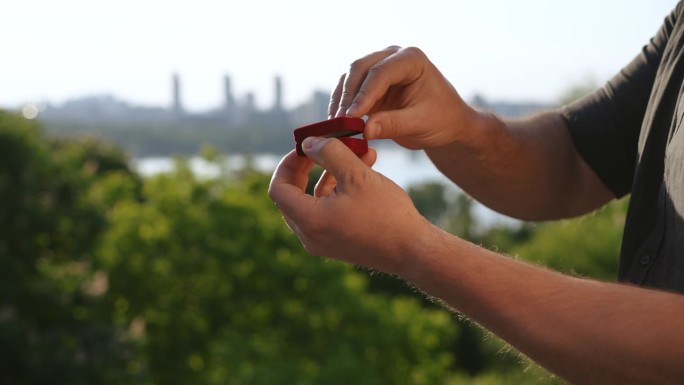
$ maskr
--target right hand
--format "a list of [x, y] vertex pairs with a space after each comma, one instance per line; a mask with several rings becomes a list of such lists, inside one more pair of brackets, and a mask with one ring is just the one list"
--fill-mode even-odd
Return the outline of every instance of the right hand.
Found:
[[410, 149], [424, 149], [441, 147], [458, 140], [466, 128], [471, 126], [480, 114], [465, 103], [454, 88], [420, 49], [392, 46], [380, 51], [373, 53], [355, 61], [351, 64], [349, 72], [343, 75], [332, 95], [328, 112], [329, 117], [348, 116], [360, 117], [368, 115], [364, 136], [368, 139], [393, 139], [399, 144]]
[[[293, 151], [284, 157], [274, 173], [269, 189], [269, 195], [279, 208], [289, 226], [297, 235], [308, 252], [395, 274], [403, 275], [413, 269], [416, 256], [428, 245], [435, 244], [441, 235], [416, 209], [407, 193], [393, 182], [370, 168], [377, 154], [372, 149], [360, 159], [337, 139], [312, 137], [305, 140], [302, 147], [308, 157], [300, 157]], [[322, 166], [330, 177], [317, 185], [314, 197], [305, 193], [309, 172], [315, 162]]]

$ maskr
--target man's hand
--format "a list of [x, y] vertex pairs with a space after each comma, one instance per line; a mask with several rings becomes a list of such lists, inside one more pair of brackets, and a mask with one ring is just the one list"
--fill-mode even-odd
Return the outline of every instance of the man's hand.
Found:
[[[406, 261], [402, 257], [421, 244], [433, 227], [417, 211], [407, 194], [398, 185], [368, 167], [375, 162], [376, 152], [372, 149], [360, 159], [338, 140], [311, 137], [303, 141], [303, 148], [308, 157], [298, 157], [293, 151], [284, 157], [274, 173], [269, 190], [269, 195], [281, 210], [287, 223], [300, 239], [308, 252], [316, 255], [330, 257], [359, 265], [397, 274], [403, 272]], [[304, 193], [313, 162], [320, 164], [326, 171], [316, 186], [314, 197]]]
[[409, 149], [423, 149], [438, 169], [473, 198], [496, 211], [524, 220], [550, 220], [581, 215], [597, 208], [613, 198], [612, 194], [576, 151], [566, 123], [556, 110], [519, 120], [502, 120], [491, 114], [477, 111], [466, 104], [451, 85], [421, 50], [392, 46], [354, 61], [347, 73], [343, 75], [331, 97], [329, 116], [368, 116], [364, 136], [368, 139], [388, 138]]
[[367, 139], [392, 139], [402, 146], [412, 149], [420, 149], [440, 147], [451, 143], [461, 135], [467, 134], [466, 129], [473, 126], [473, 120], [482, 118], [481, 114], [468, 106], [449, 82], [418, 48], [403, 48], [392, 46], [364, 57], [352, 63], [348, 73], [342, 75], [337, 86], [332, 95], [328, 112], [330, 118], [338, 116], [352, 116], [356, 117], [369, 116], [364, 135]]

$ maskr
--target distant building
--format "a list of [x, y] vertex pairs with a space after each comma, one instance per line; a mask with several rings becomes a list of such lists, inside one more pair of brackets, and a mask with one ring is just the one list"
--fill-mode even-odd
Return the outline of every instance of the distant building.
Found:
[[[310, 99], [293, 108], [286, 110], [283, 102], [284, 86], [280, 76], [274, 77], [274, 101], [272, 107], [262, 110], [257, 107], [254, 93], [249, 92], [238, 98], [234, 95], [231, 78], [226, 74], [223, 78], [223, 100], [219, 101], [214, 109], [201, 112], [192, 112], [185, 110], [182, 101], [182, 88], [179, 74], [173, 74], [171, 78], [171, 104], [168, 108], [136, 106], [109, 95], [88, 96], [66, 102], [58, 106], [50, 105], [38, 115], [38, 119], [47, 122], [61, 122], [104, 127], [133, 126], [143, 129], [169, 126], [200, 130], [204, 128], [232, 130], [263, 130], [267, 137], [274, 133], [290, 132], [293, 128], [326, 119], [330, 93], [319, 91], [313, 92]], [[477, 108], [494, 112], [503, 117], [515, 117], [554, 107], [552, 104], [495, 102], [489, 101], [477, 94], [471, 101], [472, 105]]]
[[248, 92], [245, 97], [245, 103], [244, 108], [247, 113], [251, 113], [255, 111], [256, 111], [256, 104], [255, 97], [254, 93], [250, 92]]
[[308, 101], [296, 107], [289, 113], [291, 122], [294, 127], [298, 127], [315, 122], [326, 119], [328, 106], [330, 97], [328, 92], [315, 91]]
[[274, 82], [274, 91], [275, 89], [274, 102], [273, 108], [275, 111], [279, 111], [283, 110], [282, 96], [283, 92], [282, 85], [282, 81], [280, 77], [276, 75]]
[[181, 99], [181, 88], [180, 79], [178, 74], [173, 74], [172, 79], [172, 96], [173, 98], [172, 111], [177, 114], [183, 114], [183, 107]]
[[90, 125], [120, 126], [133, 124], [143, 126], [150, 125], [171, 124], [177, 119], [169, 109], [157, 107], [145, 107], [132, 105], [111, 95], [93, 95], [67, 101], [58, 106], [49, 103], [39, 117], [40, 121], [57, 121], [79, 123]]
[[224, 108], [227, 113], [234, 113], [235, 108], [236, 106], [235, 99], [232, 92], [232, 86], [230, 77], [227, 74], [224, 78]]

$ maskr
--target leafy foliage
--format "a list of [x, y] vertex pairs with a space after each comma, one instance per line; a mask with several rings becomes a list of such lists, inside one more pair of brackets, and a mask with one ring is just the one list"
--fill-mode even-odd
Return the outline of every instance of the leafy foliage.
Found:
[[148, 367], [154, 382], [169, 384], [194, 382], [239, 384], [340, 383], [432, 383], [445, 374], [452, 360], [446, 349], [455, 332], [448, 313], [440, 311], [421, 312], [417, 300], [367, 295], [367, 282], [363, 274], [341, 263], [316, 259], [304, 254], [299, 243], [284, 226], [273, 205], [264, 195], [267, 179], [256, 173], [239, 182], [228, 179], [199, 181], [185, 168], [176, 173], [153, 178], [146, 182], [142, 202], [131, 200], [119, 203], [111, 210], [112, 226], [100, 249], [101, 267], [110, 273], [110, 289], [106, 295], [117, 310], [115, 317], [123, 326], [141, 319], [145, 323], [144, 342]]
[[534, 230], [534, 234], [529, 241], [512, 247], [511, 252], [527, 259], [567, 273], [604, 280], [616, 280], [619, 252], [628, 200], [624, 199], [612, 203], [593, 213], [580, 218], [558, 222], [541, 224]]
[[286, 120], [278, 123], [256, 121], [245, 127], [226, 127], [225, 122], [207, 122], [195, 124], [188, 122], [166, 122], [119, 125], [113, 123], [96, 126], [76, 120], [70, 121], [48, 120], [45, 128], [49, 133], [76, 138], [85, 135], [95, 134], [112, 142], [138, 157], [161, 156], [168, 156], [172, 154], [195, 155], [201, 150], [203, 143], [210, 143], [222, 152], [233, 153], [269, 153], [284, 154], [293, 148], [294, 144], [291, 131]]
[[197, 180], [179, 160], [177, 172], [142, 181], [129, 170], [121, 152], [92, 140], [45, 140], [34, 126], [14, 115], [3, 113], [0, 117], [4, 160], [1, 176], [2, 216], [0, 339], [4, 359], [0, 367], [3, 383], [227, 383], [282, 384], [299, 383], [434, 383], [446, 376], [454, 360], [448, 349], [457, 333], [450, 314], [443, 310], [422, 311], [418, 300], [369, 293], [366, 274], [344, 264], [308, 257], [266, 196], [267, 176], [246, 172], [213, 180]]
[[94, 285], [96, 276], [91, 266], [91, 253], [100, 234], [106, 229], [103, 201], [89, 200], [88, 195], [101, 179], [119, 173], [134, 190], [136, 179], [130, 174], [120, 151], [89, 140], [69, 142], [39, 140], [37, 127], [14, 115], [0, 111], [0, 275], [0, 344], [3, 358], [0, 362], [0, 383], [31, 384], [54, 382], [77, 384], [118, 382], [126, 378], [125, 364], [135, 347], [122, 338], [122, 330], [114, 326], [103, 311], [105, 306]]
[[[265, 193], [269, 178], [248, 168], [230, 175], [226, 166], [218, 179], [197, 179], [181, 159], [174, 172], [143, 180], [129, 169], [124, 153], [93, 138], [47, 139], [36, 125], [10, 113], [0, 113], [0, 383], [139, 384], [343, 384], [505, 384], [559, 383], [543, 371], [511, 354], [502, 354], [507, 348], [478, 327], [457, 318], [398, 279], [306, 255]], [[469, 240], [566, 271], [604, 279], [613, 278], [626, 202], [619, 202], [585, 218], [561, 223], [484, 228], [473, 215], [473, 201], [462, 195], [451, 196], [440, 184], [425, 184], [409, 190], [418, 209], [437, 224]], [[205, 147], [201, 152], [209, 162], [223, 159], [213, 147]], [[314, 180], [321, 170], [312, 171]]]

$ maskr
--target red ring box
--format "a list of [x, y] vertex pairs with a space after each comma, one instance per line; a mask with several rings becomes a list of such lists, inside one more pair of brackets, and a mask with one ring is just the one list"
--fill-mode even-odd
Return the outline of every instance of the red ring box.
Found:
[[302, 147], [302, 143], [307, 137], [314, 136], [328, 138], [332, 137], [337, 138], [353, 151], [358, 157], [368, 152], [368, 143], [366, 139], [358, 138], [351, 138], [351, 136], [363, 133], [365, 123], [363, 119], [351, 117], [338, 117], [331, 119], [322, 121], [298, 128], [294, 130], [293, 134], [295, 142], [297, 155], [301, 156], [305, 156]]

